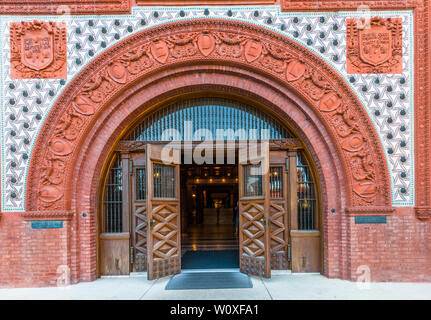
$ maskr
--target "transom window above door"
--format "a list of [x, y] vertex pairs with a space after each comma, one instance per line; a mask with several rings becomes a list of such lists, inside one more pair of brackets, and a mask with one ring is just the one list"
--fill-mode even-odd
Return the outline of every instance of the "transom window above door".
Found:
[[292, 138], [293, 136], [288, 130], [275, 119], [264, 113], [255, 107], [233, 100], [222, 98], [195, 98], [174, 103], [146, 117], [124, 140], [135, 141], [169, 141], [192, 140], [196, 141], [209, 140], [230, 140], [277, 139]]

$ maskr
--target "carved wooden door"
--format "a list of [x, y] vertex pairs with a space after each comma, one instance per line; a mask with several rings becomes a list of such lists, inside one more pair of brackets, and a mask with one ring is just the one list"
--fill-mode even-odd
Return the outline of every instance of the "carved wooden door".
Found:
[[240, 148], [239, 153], [239, 241], [240, 263], [240, 271], [247, 274], [268, 278], [271, 276], [270, 253], [269, 210], [270, 201], [269, 192], [269, 148], [268, 144], [263, 144], [264, 148], [259, 145], [257, 149], [262, 151], [259, 155], [251, 156], [246, 148]]
[[151, 280], [175, 274], [180, 273], [181, 269], [180, 221], [180, 201], [179, 176], [180, 178], [179, 166], [181, 154], [179, 149], [172, 149], [167, 153], [163, 146], [149, 144], [147, 147], [147, 155], [146, 159], [147, 167], [147, 221], [148, 225], [147, 232], [148, 260], [148, 279]]
[[270, 170], [269, 174], [270, 196], [270, 204], [269, 208], [270, 219], [269, 223], [271, 256], [271, 270], [282, 269], [288, 269], [288, 247], [289, 243], [288, 230], [288, 213], [287, 190], [287, 170], [286, 166], [287, 152], [283, 150], [277, 151], [270, 151]]
[[138, 272], [147, 271], [147, 192], [146, 156], [144, 152], [136, 153], [130, 155], [131, 162], [130, 165], [131, 174], [130, 179], [130, 188], [132, 195], [131, 197], [132, 209], [132, 247], [131, 254], [132, 258], [131, 263], [133, 272]]

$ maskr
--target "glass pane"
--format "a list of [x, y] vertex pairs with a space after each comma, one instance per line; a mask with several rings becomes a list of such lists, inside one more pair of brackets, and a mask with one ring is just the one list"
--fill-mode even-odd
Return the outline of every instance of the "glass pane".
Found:
[[245, 165], [244, 168], [244, 184], [243, 188], [244, 192], [244, 196], [248, 197], [255, 196], [260, 196], [263, 194], [262, 189], [262, 175], [260, 174], [255, 174], [260, 172], [260, 165]]
[[297, 160], [297, 174], [298, 178], [297, 185], [298, 207], [298, 225], [300, 230], [312, 230], [316, 228], [315, 223], [316, 200], [315, 197], [314, 183], [312, 175], [308, 164], [302, 152], [298, 153]]
[[[183, 124], [187, 121], [191, 121], [193, 130], [205, 129], [211, 132], [212, 139], [221, 140], [240, 140], [248, 138], [249, 129], [257, 129], [257, 139], [262, 139], [261, 134], [263, 130], [268, 130], [269, 134], [269, 139], [276, 139], [291, 138], [292, 134], [279, 123], [268, 115], [252, 106], [233, 100], [223, 98], [209, 97], [192, 99], [176, 102], [157, 112], [142, 121], [129, 135], [125, 140], [150, 141], [160, 141], [181, 140], [186, 139], [200, 140], [201, 137], [196, 137], [190, 136]], [[240, 128], [245, 130], [243, 136], [240, 130], [237, 135], [233, 133]], [[171, 132], [173, 135], [164, 136], [162, 132]], [[172, 132], [168, 130], [175, 127], [178, 131]]]
[[117, 233], [122, 232], [122, 165], [120, 157], [116, 156], [116, 158], [109, 172], [109, 176], [107, 182], [105, 186], [105, 195], [104, 199], [105, 215], [105, 232], [112, 233]]
[[145, 200], [146, 198], [146, 169], [144, 168], [137, 168], [136, 171], [136, 200]]
[[282, 167], [270, 167], [270, 194], [271, 198], [275, 198], [275, 199], [279, 198], [283, 198], [283, 176]]
[[154, 164], [153, 169], [153, 176], [154, 198], [175, 198], [175, 168], [171, 166], [164, 165], [158, 164]]

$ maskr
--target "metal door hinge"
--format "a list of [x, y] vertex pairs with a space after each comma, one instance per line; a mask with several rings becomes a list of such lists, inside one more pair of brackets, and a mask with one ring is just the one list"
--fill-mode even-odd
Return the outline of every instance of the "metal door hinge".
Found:
[[132, 245], [130, 248], [130, 262], [133, 266], [134, 260], [134, 248]]

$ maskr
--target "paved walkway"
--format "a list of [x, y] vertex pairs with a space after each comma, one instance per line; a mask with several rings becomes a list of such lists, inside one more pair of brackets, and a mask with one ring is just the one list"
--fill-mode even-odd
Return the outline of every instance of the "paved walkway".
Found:
[[0, 300], [10, 299], [134, 299], [152, 300], [157, 299], [183, 299], [187, 300], [200, 299], [228, 300], [235, 299], [243, 300], [256, 299], [262, 300], [273, 299], [401, 299], [431, 299], [431, 283], [370, 283], [370, 289], [360, 289], [355, 282], [327, 278], [318, 274], [284, 274], [274, 274], [271, 279], [263, 279], [252, 277], [253, 288], [247, 289], [186, 290], [164, 290], [169, 278], [152, 281], [148, 281], [145, 275], [138, 275], [127, 277], [116, 277], [102, 278], [93, 282], [81, 283], [67, 287], [33, 288], [0, 289]]

